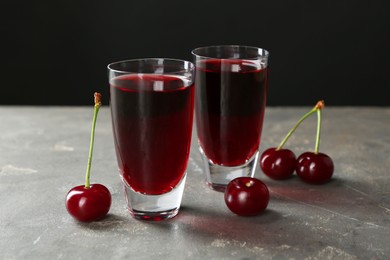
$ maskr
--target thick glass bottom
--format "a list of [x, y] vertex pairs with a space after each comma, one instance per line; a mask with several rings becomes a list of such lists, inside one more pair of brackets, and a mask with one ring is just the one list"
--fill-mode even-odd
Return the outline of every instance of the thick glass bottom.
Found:
[[217, 191], [224, 192], [228, 183], [232, 180], [236, 178], [245, 176], [252, 177], [254, 176], [258, 160], [259, 152], [257, 151], [245, 164], [237, 166], [231, 167], [223, 166], [212, 163], [206, 156], [202, 148], [199, 145], [199, 149], [203, 162], [204, 169], [206, 177], [206, 182], [210, 188]]
[[158, 195], [149, 195], [140, 193], [135, 191], [124, 182], [123, 183], [125, 196], [127, 203], [127, 207], [129, 212], [135, 219], [153, 221], [158, 221], [175, 217], [178, 214], [181, 202], [185, 184], [186, 176], [186, 172], [183, 177], [176, 187], [169, 192], [164, 194]]

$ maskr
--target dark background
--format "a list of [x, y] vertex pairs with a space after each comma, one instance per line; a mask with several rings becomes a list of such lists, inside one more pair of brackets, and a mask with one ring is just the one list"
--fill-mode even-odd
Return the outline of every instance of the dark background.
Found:
[[268, 105], [314, 105], [318, 99], [324, 99], [328, 105], [390, 106], [389, 81], [390, 45], [389, 37], [390, 13], [390, 0], [378, 0], [364, 1], [360, 0], [300, 1], [279, 0], [257, 1], [242, 0], [230, 1], [214, 0], [188, 1], [170, 0], [84, 1], [45, 1], [1, 1], [1, 28], [2, 78], [0, 105], [16, 104], [33, 105], [84, 105], [93, 103], [92, 95], [95, 90], [103, 93], [104, 104], [108, 104], [107, 64], [119, 60], [149, 57], [167, 57], [191, 60], [191, 50], [196, 47], [220, 44], [237, 44], [261, 47], [270, 51], [270, 73]]

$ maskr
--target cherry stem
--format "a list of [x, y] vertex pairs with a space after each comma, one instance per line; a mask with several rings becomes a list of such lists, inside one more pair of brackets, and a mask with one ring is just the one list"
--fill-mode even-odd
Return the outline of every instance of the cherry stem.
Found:
[[[320, 101], [318, 101], [316, 105], [307, 113], [298, 120], [298, 121], [288, 133], [284, 138], [276, 149], [277, 150], [278, 150], [282, 149], [285, 144], [290, 137], [302, 122], [308, 117], [312, 114], [317, 111], [320, 111], [324, 106], [324, 101], [322, 100]], [[319, 140], [318, 127], [321, 127], [317, 125], [317, 131], [318, 147], [319, 145]], [[317, 140], [316, 142], [316, 148], [317, 146]]]
[[319, 150], [320, 141], [321, 127], [321, 121], [322, 109], [318, 109], [317, 112], [317, 127], [316, 140], [315, 149], [314, 153], [317, 154], [318, 154]]
[[93, 117], [91, 134], [90, 143], [88, 160], [86, 172], [85, 183], [85, 188], [90, 188], [90, 173], [92, 161], [92, 157], [93, 151], [94, 141], [95, 131], [96, 121], [99, 109], [101, 105], [101, 94], [96, 92], [94, 94], [94, 104], [95, 102], [94, 109], [94, 113]]

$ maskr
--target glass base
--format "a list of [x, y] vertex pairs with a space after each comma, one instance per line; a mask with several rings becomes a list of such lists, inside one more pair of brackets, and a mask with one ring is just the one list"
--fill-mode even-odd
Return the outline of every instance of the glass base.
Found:
[[203, 161], [205, 174], [206, 174], [206, 182], [210, 188], [217, 191], [224, 192], [228, 183], [232, 180], [239, 177], [252, 177], [254, 176], [258, 160], [259, 152], [257, 151], [251, 158], [248, 162], [243, 165], [231, 167], [223, 166], [212, 163], [206, 156], [202, 148], [199, 145], [199, 150]]
[[135, 191], [124, 182], [123, 183], [124, 190], [125, 196], [127, 203], [127, 208], [131, 215], [136, 219], [142, 220], [157, 221], [173, 218], [178, 214], [181, 202], [185, 184], [186, 176], [186, 172], [183, 177], [176, 187], [169, 192], [164, 194], [158, 195], [149, 195], [140, 193]]

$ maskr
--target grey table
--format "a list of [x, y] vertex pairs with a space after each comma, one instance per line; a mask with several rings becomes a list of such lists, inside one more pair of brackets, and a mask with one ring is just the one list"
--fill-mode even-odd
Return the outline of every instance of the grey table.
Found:
[[[98, 119], [91, 181], [105, 184], [112, 193], [113, 201], [110, 213], [104, 220], [87, 224], [78, 223], [67, 214], [63, 201], [68, 190], [74, 186], [83, 184], [88, 153], [92, 108], [88, 107], [0, 107], [0, 259], [340, 259], [390, 259], [390, 190], [389, 186], [390, 158], [390, 108], [324, 108], [321, 151], [330, 155], [335, 163], [334, 180], [325, 185], [315, 186], [303, 183], [297, 177], [284, 181], [271, 181], [259, 171], [255, 174], [269, 186], [271, 197], [267, 210], [259, 216], [247, 218], [234, 215], [225, 206], [222, 193], [210, 190], [205, 184], [199, 155], [196, 146], [196, 133], [194, 132], [192, 149], [182, 207], [178, 216], [171, 220], [155, 223], [138, 221], [131, 218], [127, 212], [117, 169], [112, 137], [109, 109], [103, 106]], [[299, 117], [310, 109], [306, 108], [268, 108], [266, 112], [261, 150], [277, 145]], [[314, 148], [316, 115], [303, 123], [287, 145], [298, 154]]]

